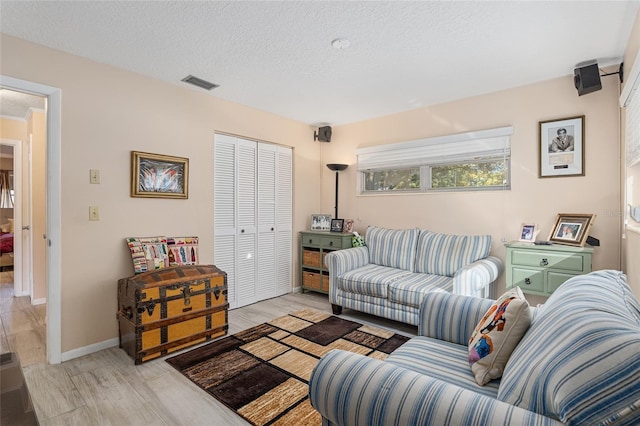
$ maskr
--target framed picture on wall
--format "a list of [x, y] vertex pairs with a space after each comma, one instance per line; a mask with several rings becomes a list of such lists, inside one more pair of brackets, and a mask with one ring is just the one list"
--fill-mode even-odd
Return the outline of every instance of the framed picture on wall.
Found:
[[585, 126], [585, 116], [580, 116], [539, 122], [539, 178], [570, 176], [585, 176], [585, 146], [584, 142]]
[[189, 159], [187, 158], [148, 153], [144, 152], [131, 151], [131, 197], [174, 198], [184, 199], [188, 198], [188, 187]]
[[575, 246], [584, 246], [589, 233], [589, 231], [595, 219], [596, 214], [570, 214], [562, 213], [557, 215], [555, 224], [549, 237], [549, 241], [556, 243]]

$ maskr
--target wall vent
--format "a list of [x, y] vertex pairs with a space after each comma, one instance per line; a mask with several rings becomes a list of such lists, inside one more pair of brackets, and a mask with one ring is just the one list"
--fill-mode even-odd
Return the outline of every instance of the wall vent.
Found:
[[182, 79], [182, 81], [199, 87], [207, 90], [211, 90], [215, 88], [219, 87], [219, 85], [215, 84], [199, 78], [192, 75], [188, 75], [188, 76]]

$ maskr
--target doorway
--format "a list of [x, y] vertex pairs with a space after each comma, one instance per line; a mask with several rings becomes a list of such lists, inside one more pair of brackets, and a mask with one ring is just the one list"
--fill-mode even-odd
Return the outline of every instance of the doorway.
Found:
[[46, 359], [48, 363], [57, 364], [61, 363], [61, 230], [61, 90], [54, 87], [6, 76], [0, 75], [0, 89], [8, 90], [42, 97], [46, 99], [46, 117], [45, 122], [46, 152], [44, 164], [46, 171], [44, 197], [46, 201], [45, 212], [45, 226], [46, 232], [43, 236], [45, 249], [44, 262], [44, 271], [46, 286]]

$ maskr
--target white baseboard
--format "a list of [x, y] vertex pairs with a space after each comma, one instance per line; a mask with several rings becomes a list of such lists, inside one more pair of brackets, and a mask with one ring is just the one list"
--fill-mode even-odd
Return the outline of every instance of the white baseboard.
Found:
[[292, 293], [302, 293], [302, 287], [293, 287]]
[[118, 346], [119, 344], [119, 340], [120, 339], [116, 338], [111, 339], [96, 343], [83, 347], [75, 349], [65, 352], [61, 354], [61, 360], [62, 362], [77, 358], [83, 356], [91, 354], [102, 350]]
[[46, 304], [46, 298], [42, 298], [38, 299], [34, 299], [32, 302], [33, 307], [34, 306], [37, 305]]

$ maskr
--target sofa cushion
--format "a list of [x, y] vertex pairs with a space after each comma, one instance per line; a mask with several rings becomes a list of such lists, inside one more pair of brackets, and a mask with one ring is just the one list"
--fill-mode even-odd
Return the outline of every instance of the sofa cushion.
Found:
[[389, 284], [388, 289], [388, 294], [389, 301], [415, 307], [419, 307], [425, 295], [430, 292], [451, 292], [453, 288], [453, 279], [449, 277], [436, 275], [426, 274], [411, 273]]
[[618, 271], [598, 271], [589, 274], [573, 277], [560, 286], [538, 311], [528, 331], [514, 351], [504, 370], [498, 395], [498, 399], [534, 412], [557, 419], [568, 425], [601, 424], [640, 424], [640, 387], [637, 382], [640, 375], [640, 305], [633, 296], [622, 273]]
[[492, 380], [501, 377], [504, 368], [511, 354], [529, 327], [531, 320], [529, 305], [519, 287], [515, 287], [502, 295], [491, 306], [476, 327], [469, 341], [468, 359], [478, 384], [485, 385]]
[[388, 285], [412, 273], [409, 271], [381, 266], [373, 264], [369, 264], [362, 267], [346, 272], [338, 277], [338, 289], [348, 292], [384, 298], [388, 298]]
[[393, 268], [404, 269], [412, 272], [414, 268], [415, 252], [417, 239], [420, 232], [418, 228], [402, 230], [397, 230], [381, 228], [370, 226], [367, 230], [365, 241], [369, 249], [370, 263]]
[[500, 381], [494, 381], [482, 387], [477, 384], [468, 364], [466, 346], [427, 337], [418, 336], [413, 338], [390, 354], [385, 361], [452, 384], [495, 398], [498, 393]]
[[489, 256], [491, 248], [491, 235], [479, 235], [475, 236], [442, 234], [433, 232], [426, 230], [422, 230], [419, 235], [417, 246], [415, 266], [415, 272], [449, 276], [452, 276], [462, 267]]

